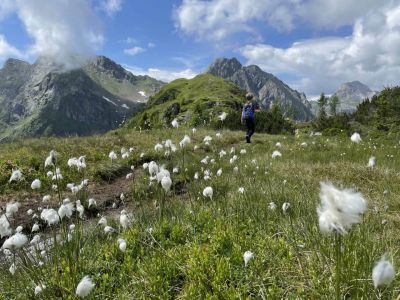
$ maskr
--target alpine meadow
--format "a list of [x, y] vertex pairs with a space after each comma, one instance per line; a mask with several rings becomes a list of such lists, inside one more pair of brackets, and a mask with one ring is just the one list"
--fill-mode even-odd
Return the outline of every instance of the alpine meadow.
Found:
[[297, 1], [269, 0], [179, 0], [134, 2], [119, 0], [1, 0], [0, 10], [0, 300], [53, 299], [400, 299], [400, 81], [400, 63], [396, 50], [400, 42], [400, 1], [394, 1], [314, 0]]

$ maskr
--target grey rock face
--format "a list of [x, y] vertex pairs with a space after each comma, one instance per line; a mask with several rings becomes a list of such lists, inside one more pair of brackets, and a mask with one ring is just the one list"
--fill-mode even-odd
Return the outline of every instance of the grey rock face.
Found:
[[254, 94], [257, 100], [259, 100], [263, 108], [267, 109], [274, 103], [278, 104], [286, 116], [293, 115], [296, 120], [308, 120], [312, 118], [311, 105], [304, 94], [292, 89], [287, 85], [272, 74], [262, 71], [257, 65], [242, 66], [236, 58], [229, 59], [223, 58], [219, 58], [209, 66], [207, 72], [216, 76], [222, 77], [233, 82], [243, 89]]
[[368, 97], [372, 97], [375, 93], [369, 87], [362, 83], [358, 81], [353, 81], [351, 82], [343, 83], [335, 94], [339, 99], [338, 111], [343, 112], [348, 112], [350, 113], [356, 111], [357, 105], [361, 103], [364, 99]]
[[73, 70], [65, 71], [51, 60], [41, 57], [32, 65], [23, 61], [12, 59], [7, 60], [0, 72], [0, 140], [10, 140], [14, 138], [47, 135], [85, 135], [104, 132], [117, 127], [140, 108], [150, 95], [159, 89], [164, 84], [147, 76], [135, 76], [111, 60], [105, 57], [98, 57], [91, 61], [81, 68]]

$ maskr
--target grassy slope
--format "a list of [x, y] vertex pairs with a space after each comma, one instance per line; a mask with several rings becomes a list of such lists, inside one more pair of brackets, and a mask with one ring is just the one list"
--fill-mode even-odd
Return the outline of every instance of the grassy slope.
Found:
[[[48, 286], [42, 297], [51, 299], [61, 295], [72, 300], [77, 282], [85, 275], [90, 275], [96, 284], [93, 294], [100, 299], [162, 298], [192, 298], [299, 298], [310, 299], [333, 298], [336, 272], [334, 238], [324, 236], [319, 232], [316, 207], [319, 202], [319, 181], [327, 180], [346, 187], [356, 186], [368, 200], [368, 210], [360, 225], [356, 225], [343, 239], [340, 275], [341, 294], [353, 299], [378, 297], [378, 292], [372, 288], [371, 271], [374, 263], [386, 252], [396, 267], [400, 265], [398, 252], [400, 219], [398, 215], [400, 190], [398, 183], [400, 164], [397, 139], [376, 139], [355, 145], [343, 137], [310, 137], [304, 134], [299, 137], [256, 135], [252, 145], [242, 144], [240, 132], [224, 131], [222, 139], [217, 139], [212, 131], [199, 131], [192, 136], [193, 144], [202, 145], [197, 151], [186, 151], [184, 163], [180, 151], [167, 160], [153, 150], [154, 143], [170, 137], [177, 144], [186, 132], [180, 129], [145, 132], [118, 131], [105, 136], [69, 139], [41, 139], [6, 145], [0, 149], [1, 167], [8, 158], [24, 170], [27, 182], [43, 173], [40, 166], [48, 151], [54, 148], [59, 151], [63, 170], [73, 180], [75, 175], [64, 166], [68, 156], [87, 154], [88, 176], [92, 178], [101, 169], [108, 165], [107, 156], [111, 149], [134, 146], [136, 159], [142, 151], [164, 164], [171, 170], [176, 165], [187, 172], [171, 175], [176, 188], [167, 196], [165, 221], [160, 221], [153, 201], [160, 201], [162, 194], [159, 187], [148, 185], [148, 176], [136, 179], [126, 204], [136, 219], [132, 228], [107, 238], [100, 228], [94, 229], [92, 238], [87, 239], [78, 257], [71, 256], [68, 248], [77, 249], [78, 233], [69, 245], [59, 249], [55, 259], [41, 267], [18, 268], [14, 277], [8, 274], [9, 262], [0, 272], [0, 299], [23, 299], [32, 294], [35, 285], [41, 282]], [[239, 157], [237, 163], [229, 164], [229, 155], [219, 159], [218, 152], [222, 149], [229, 151], [233, 144]], [[394, 299], [400, 292], [400, 283], [397, 279], [381, 296]], [[211, 181], [193, 180], [194, 173], [202, 168], [212, 170]], [[282, 142], [282, 157], [274, 160], [270, 157], [277, 141]], [[119, 252], [116, 239], [123, 236], [129, 245], [125, 254]], [[254, 253], [254, 258], [245, 269], [242, 256], [247, 249]], [[208, 184], [214, 188], [213, 200], [203, 198], [202, 191]], [[373, 171], [365, 168], [370, 155], [377, 156], [377, 167]], [[3, 192], [26, 189], [27, 185], [21, 184], [15, 187], [7, 184]], [[210, 147], [200, 143], [207, 133], [214, 137]], [[199, 161], [207, 155], [215, 160], [215, 164], [202, 165]], [[286, 215], [280, 208], [285, 201], [292, 205]], [[277, 211], [270, 211], [267, 204], [272, 201], [278, 205]], [[114, 168], [129, 165], [132, 161], [118, 161]], [[221, 177], [215, 175], [219, 167], [224, 171]], [[244, 187], [247, 192], [243, 194], [238, 193], [238, 187]], [[1, 173], [7, 177], [10, 172], [3, 169]], [[242, 148], [247, 150], [247, 154], [238, 154]], [[308, 147], [301, 147], [300, 142], [307, 142]], [[240, 170], [236, 173], [232, 170], [236, 165]], [[385, 219], [389, 221], [385, 226], [380, 223]], [[117, 229], [116, 221], [108, 220]], [[73, 222], [79, 224], [77, 217]]]
[[[243, 101], [245, 93], [233, 84], [221, 78], [208, 74], [201, 74], [190, 80], [184, 79], [179, 79], [172, 82], [165, 86], [156, 94], [149, 99], [148, 106], [145, 112], [137, 115], [128, 123], [128, 127], [132, 128], [138, 126], [145, 128], [157, 128], [170, 127], [172, 119], [177, 118], [180, 122], [184, 122], [191, 126], [202, 125], [204, 122], [216, 119], [217, 115], [224, 111], [228, 113], [238, 109]], [[172, 108], [175, 106], [179, 107], [175, 113]]]

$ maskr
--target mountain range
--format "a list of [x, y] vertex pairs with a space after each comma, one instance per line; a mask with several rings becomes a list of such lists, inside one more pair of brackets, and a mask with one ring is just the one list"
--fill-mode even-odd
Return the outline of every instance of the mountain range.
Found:
[[8, 59], [0, 71], [0, 140], [11, 140], [16, 138], [49, 135], [65, 136], [72, 135], [86, 135], [100, 133], [117, 127], [142, 107], [149, 96], [158, 91], [164, 83], [147, 76], [135, 76], [113, 61], [103, 56], [98, 56], [89, 61], [83, 67], [72, 70], [65, 70], [50, 59], [42, 57], [32, 64], [16, 59]]
[[224, 58], [218, 58], [211, 64], [206, 72], [233, 82], [245, 91], [253, 93], [264, 109], [269, 109], [273, 102], [280, 107], [284, 115], [294, 117], [295, 120], [305, 121], [313, 118], [313, 114], [311, 110], [311, 105], [304, 94], [292, 89], [282, 81], [273, 75], [263, 71], [257, 65], [244, 66], [235, 58], [230, 59]]

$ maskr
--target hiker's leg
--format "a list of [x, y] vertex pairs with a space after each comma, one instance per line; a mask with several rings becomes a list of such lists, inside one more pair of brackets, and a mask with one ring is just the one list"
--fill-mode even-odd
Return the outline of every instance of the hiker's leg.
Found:
[[245, 119], [247, 130], [246, 135], [246, 139], [247, 143], [250, 143], [250, 138], [252, 133], [251, 128], [252, 128], [251, 125], [251, 120], [249, 119]]
[[255, 130], [255, 123], [254, 119], [250, 119], [249, 122], [250, 120], [249, 128], [249, 132], [248, 134], [250, 138], [252, 138], [250, 137], [254, 134]]

